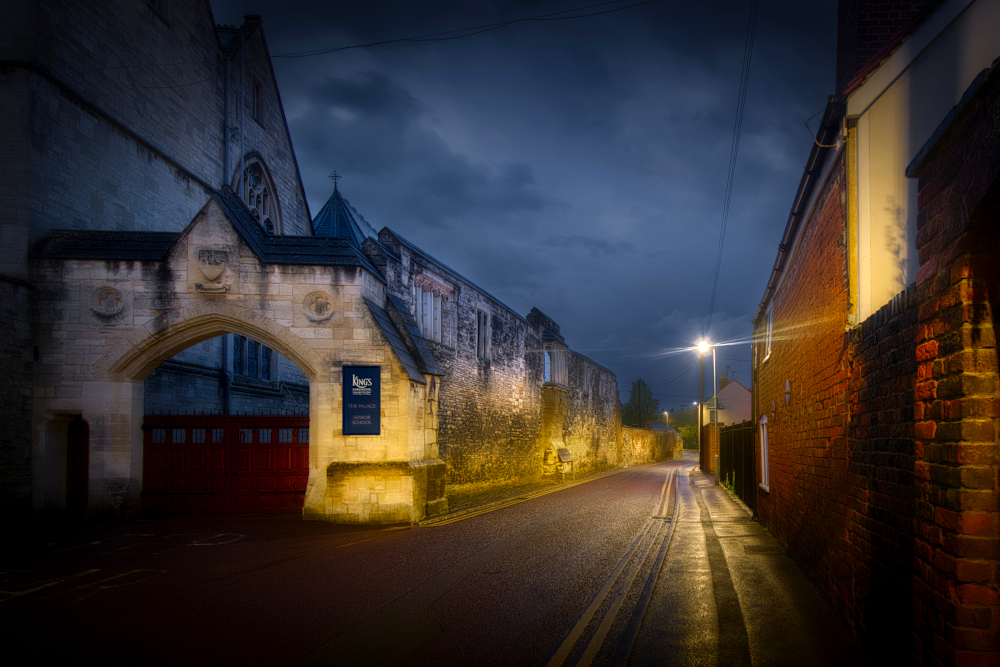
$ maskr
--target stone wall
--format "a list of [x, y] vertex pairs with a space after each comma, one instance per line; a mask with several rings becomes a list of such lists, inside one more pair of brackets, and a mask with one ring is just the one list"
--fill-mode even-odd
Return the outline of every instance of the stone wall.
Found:
[[912, 641], [913, 618], [914, 506], [914, 386], [916, 379], [916, 290], [912, 285], [851, 332], [850, 419], [848, 439], [851, 488], [847, 563], [851, 573], [850, 594], [846, 600], [847, 610], [869, 654], [877, 662], [892, 662], [901, 647], [908, 647]]
[[676, 433], [626, 426], [621, 426], [621, 443], [619, 461], [616, 467], [626, 467], [679, 458], [683, 457], [683, 448], [680, 436]]
[[604, 469], [619, 466], [618, 446], [619, 432], [621, 425], [621, 410], [616, 377], [612, 372], [589, 359], [569, 351], [568, 356], [568, 373], [567, 410], [564, 422], [562, 440], [574, 457], [574, 469], [578, 472]]
[[[441, 387], [441, 424], [439, 434], [442, 456], [448, 466], [449, 481], [454, 483], [481, 482], [499, 483], [533, 477], [541, 473], [540, 458], [536, 451], [536, 441], [541, 425], [541, 396], [542, 376], [541, 343], [539, 333], [521, 317], [464, 284], [456, 293], [457, 319], [456, 348], [450, 349], [442, 344], [431, 343], [431, 348], [445, 375]], [[476, 353], [476, 310], [486, 304], [491, 314], [491, 360], [479, 359]]]
[[0, 425], [0, 507], [6, 517], [27, 516], [31, 511], [31, 483], [32, 479], [31, 436], [32, 376], [34, 362], [33, 334], [28, 315], [33, 302], [34, 290], [28, 284], [0, 276], [0, 320], [6, 323], [0, 347], [0, 374], [3, 378], [0, 388], [0, 403], [4, 417]]
[[[0, 25], [0, 60], [10, 65], [0, 68], [0, 155], [15, 162], [1, 174], [5, 210], [15, 213], [0, 222], [4, 243], [0, 253], [0, 273], [27, 278], [29, 249], [50, 229], [90, 229], [150, 231], [180, 231], [203, 206], [212, 190], [237, 177], [241, 144], [248, 154], [260, 154], [274, 179], [286, 234], [311, 234], [310, 221], [295, 159], [258, 21], [247, 22], [241, 31], [248, 36], [245, 89], [251, 91], [256, 81], [262, 93], [262, 111], [257, 118], [247, 111], [244, 144], [235, 139], [230, 146], [231, 175], [223, 175], [225, 80], [225, 60], [207, 4], [199, 0], [171, 0], [160, 13], [148, 3], [122, 0], [97, 4], [55, 0], [19, 3]], [[238, 54], [231, 65], [230, 126], [240, 127], [240, 82], [242, 55]], [[167, 66], [150, 65], [151, 53], [157, 62], [180, 63]]]

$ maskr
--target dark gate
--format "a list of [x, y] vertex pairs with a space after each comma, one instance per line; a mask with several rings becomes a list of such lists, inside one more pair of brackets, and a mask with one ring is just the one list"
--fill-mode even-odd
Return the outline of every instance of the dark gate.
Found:
[[154, 511], [203, 512], [284, 511], [299, 509], [303, 506], [309, 470], [309, 416], [266, 416], [148, 415], [144, 417], [144, 461], [143, 508]]
[[756, 470], [754, 457], [755, 425], [752, 421], [745, 421], [740, 424], [720, 428], [720, 475], [719, 479], [734, 486], [734, 493], [752, 510], [756, 511]]

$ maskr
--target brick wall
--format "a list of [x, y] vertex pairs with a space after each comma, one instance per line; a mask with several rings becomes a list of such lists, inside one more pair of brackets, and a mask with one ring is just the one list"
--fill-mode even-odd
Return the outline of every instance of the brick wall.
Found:
[[[851, 545], [848, 541], [852, 491], [848, 451], [848, 349], [845, 327], [850, 304], [848, 300], [845, 193], [846, 179], [845, 158], [842, 152], [821, 187], [773, 298], [773, 337], [770, 356], [764, 361], [765, 344], [755, 345], [757, 357], [757, 421], [762, 413], [768, 416], [769, 456], [769, 492], [758, 492], [757, 512], [764, 523], [840, 613], [846, 617], [853, 577], [847, 563]], [[763, 342], [762, 320], [755, 334]], [[786, 402], [786, 380], [790, 389]]]
[[1000, 652], [1000, 463], [997, 435], [998, 399], [997, 319], [1000, 301], [1000, 77], [995, 70], [980, 77], [932, 139], [908, 175], [919, 176], [918, 249], [921, 262], [916, 284], [919, 316], [916, 340], [917, 382], [915, 389], [916, 515], [916, 549], [915, 628], [917, 655], [925, 664], [994, 665]]
[[850, 83], [869, 66], [888, 56], [893, 48], [904, 38], [912, 33], [913, 29], [944, 0], [907, 0], [901, 1], [841, 0], [838, 4], [837, 54], [836, 71], [836, 91], [843, 94]]
[[0, 346], [0, 375], [5, 379], [0, 386], [0, 401], [4, 417], [0, 426], [0, 505], [6, 516], [29, 515], [31, 507], [31, 415], [33, 356], [33, 337], [28, 314], [32, 303], [33, 290], [24, 284], [0, 277], [0, 319], [5, 323], [3, 340]]
[[914, 386], [916, 379], [916, 288], [912, 285], [860, 325], [851, 334], [849, 465], [851, 485], [847, 564], [852, 572], [851, 587], [846, 603], [847, 611], [870, 657], [877, 662], [890, 662], [912, 643], [914, 530], [913, 517], [914, 485]]

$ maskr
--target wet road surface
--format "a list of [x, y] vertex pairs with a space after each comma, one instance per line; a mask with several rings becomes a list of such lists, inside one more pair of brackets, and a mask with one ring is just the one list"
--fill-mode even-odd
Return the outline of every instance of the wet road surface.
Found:
[[14, 641], [31, 647], [37, 658], [133, 664], [351, 665], [804, 664], [858, 664], [855, 643], [773, 540], [687, 459], [632, 469], [424, 526], [351, 527], [301, 521], [296, 515], [159, 520], [7, 544], [2, 557], [0, 621]]

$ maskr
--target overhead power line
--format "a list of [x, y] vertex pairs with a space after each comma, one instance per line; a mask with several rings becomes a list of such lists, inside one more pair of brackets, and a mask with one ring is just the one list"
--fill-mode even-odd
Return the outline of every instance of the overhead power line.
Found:
[[715, 269], [708, 320], [705, 333], [708, 334], [714, 313], [717, 291], [722, 262], [725, 239], [736, 165], [750, 69], [759, 4], [759, 0], [751, 0], [747, 34], [745, 44], [744, 55], [737, 109], [731, 151], [721, 227]]
[[[662, 0], [643, 0], [623, 6], [597, 11], [586, 12], [589, 10], [619, 4], [628, 0], [612, 0], [603, 2], [540, 15], [445, 31], [345, 46], [271, 55], [270, 58], [299, 58], [402, 42], [430, 42], [462, 39], [518, 23], [538, 21], [556, 21], [577, 19], [618, 12], [661, 1]], [[167, 67], [211, 63], [213, 59], [184, 61], [172, 63], [154, 63], [108, 67], [74, 69], [73, 73], [96, 71], [105, 75], [112, 70], [130, 70], [153, 67]], [[150, 89], [180, 88], [216, 79], [217, 77], [210, 78], [171, 85], [149, 86], [118, 82], [114, 82], [122, 87]]]
[[619, 4], [626, 0], [613, 0], [611, 1], [528, 17], [452, 30], [407, 37], [384, 40], [354, 45], [272, 55], [272, 58], [295, 58], [319, 55], [354, 49], [404, 42], [429, 42], [462, 39], [522, 22], [570, 20], [612, 13], [650, 4], [661, 0], [643, 0], [619, 7], [579, 14], [587, 10], [614, 4]]

